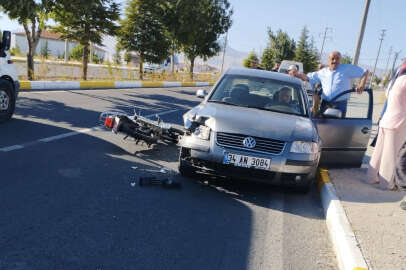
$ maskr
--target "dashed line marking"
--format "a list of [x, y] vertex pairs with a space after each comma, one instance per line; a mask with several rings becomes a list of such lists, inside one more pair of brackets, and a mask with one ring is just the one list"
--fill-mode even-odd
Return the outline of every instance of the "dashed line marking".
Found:
[[0, 148], [1, 151], [5, 152], [9, 152], [15, 150], [21, 149], [25, 147], [22, 145], [15, 145], [11, 146], [2, 148]]
[[[46, 143], [70, 137], [81, 134], [89, 133], [93, 131], [101, 130], [104, 128], [100, 126], [95, 126], [95, 127], [84, 129], [73, 131], [66, 133], [54, 136], [38, 139], [38, 140], [22, 144], [19, 144], [0, 148], [0, 152], [9, 152], [26, 148], [26, 147], [36, 145], [42, 143]], [[175, 109], [171, 110], [158, 113], [156, 113], [144, 116], [144, 117], [148, 118], [157, 115], [159, 116], [168, 114], [179, 111], [179, 109]]]

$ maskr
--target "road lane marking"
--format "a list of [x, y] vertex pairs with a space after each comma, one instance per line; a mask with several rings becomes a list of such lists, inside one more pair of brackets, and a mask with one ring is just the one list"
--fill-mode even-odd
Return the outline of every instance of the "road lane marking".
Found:
[[[82, 130], [77, 130], [62, 134], [54, 136], [43, 138], [37, 140], [22, 144], [18, 144], [1, 148], [0, 147], [0, 152], [9, 152], [26, 148], [26, 147], [36, 145], [42, 143], [46, 143], [66, 138], [81, 134], [89, 133], [93, 131], [103, 130], [103, 127], [99, 125], [91, 128], [81, 129]], [[143, 117], [149, 118], [157, 115], [160, 116], [172, 113], [179, 111], [179, 109], [172, 109], [174, 110], [170, 110], [158, 113], [150, 114]]]
[[22, 145], [15, 145], [11, 146], [2, 148], [0, 148], [0, 151], [6, 152], [10, 152], [11, 151], [21, 149], [25, 147]]

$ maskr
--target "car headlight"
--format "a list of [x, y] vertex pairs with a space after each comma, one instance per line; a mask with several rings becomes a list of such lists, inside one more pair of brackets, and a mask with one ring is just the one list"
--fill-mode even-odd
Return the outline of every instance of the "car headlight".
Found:
[[290, 151], [291, 152], [296, 153], [300, 153], [313, 154], [318, 152], [318, 144], [314, 142], [296, 141], [295, 140], [292, 144]]
[[211, 129], [209, 127], [202, 125], [201, 125], [197, 127], [193, 133], [193, 135], [199, 138], [204, 140], [208, 140], [210, 139], [210, 135]]

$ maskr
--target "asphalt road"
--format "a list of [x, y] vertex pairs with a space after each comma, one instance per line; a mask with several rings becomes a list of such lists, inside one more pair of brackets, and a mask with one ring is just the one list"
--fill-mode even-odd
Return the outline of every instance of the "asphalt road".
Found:
[[157, 186], [141, 187], [136, 184], [139, 176], [166, 176], [160, 170], [165, 167], [176, 171], [178, 150], [176, 145], [159, 145], [150, 149], [107, 131], [96, 129], [100, 112], [113, 110], [132, 112], [134, 107], [144, 115], [152, 116], [159, 112], [164, 121], [182, 125], [181, 115], [200, 101], [194, 97], [195, 88], [168, 88], [164, 89], [148, 89], [21, 92], [14, 119], [0, 126], [0, 269], [30, 270], [39, 269], [282, 269], [337, 269], [335, 258], [328, 236], [319, 196], [315, 188], [309, 194], [298, 194], [291, 191], [253, 183], [215, 179], [187, 179], [177, 176], [183, 183], [182, 190], [169, 190]]

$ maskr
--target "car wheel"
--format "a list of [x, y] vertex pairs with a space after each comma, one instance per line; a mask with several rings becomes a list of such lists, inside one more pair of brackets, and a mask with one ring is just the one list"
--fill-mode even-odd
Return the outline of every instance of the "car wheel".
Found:
[[181, 175], [185, 177], [192, 177], [196, 175], [194, 167], [190, 165], [190, 163], [186, 160], [185, 159], [189, 154], [190, 156], [190, 149], [185, 148], [181, 147], [180, 152], [178, 167], [178, 170]]
[[2, 79], [0, 81], [0, 123], [9, 120], [13, 114], [15, 109], [15, 96], [13, 92], [13, 88], [10, 82], [6, 80]]
[[304, 180], [300, 183], [299, 183], [295, 186], [295, 190], [300, 193], [308, 193], [311, 189], [315, 182], [315, 178], [313, 177], [307, 176], [305, 180]]

